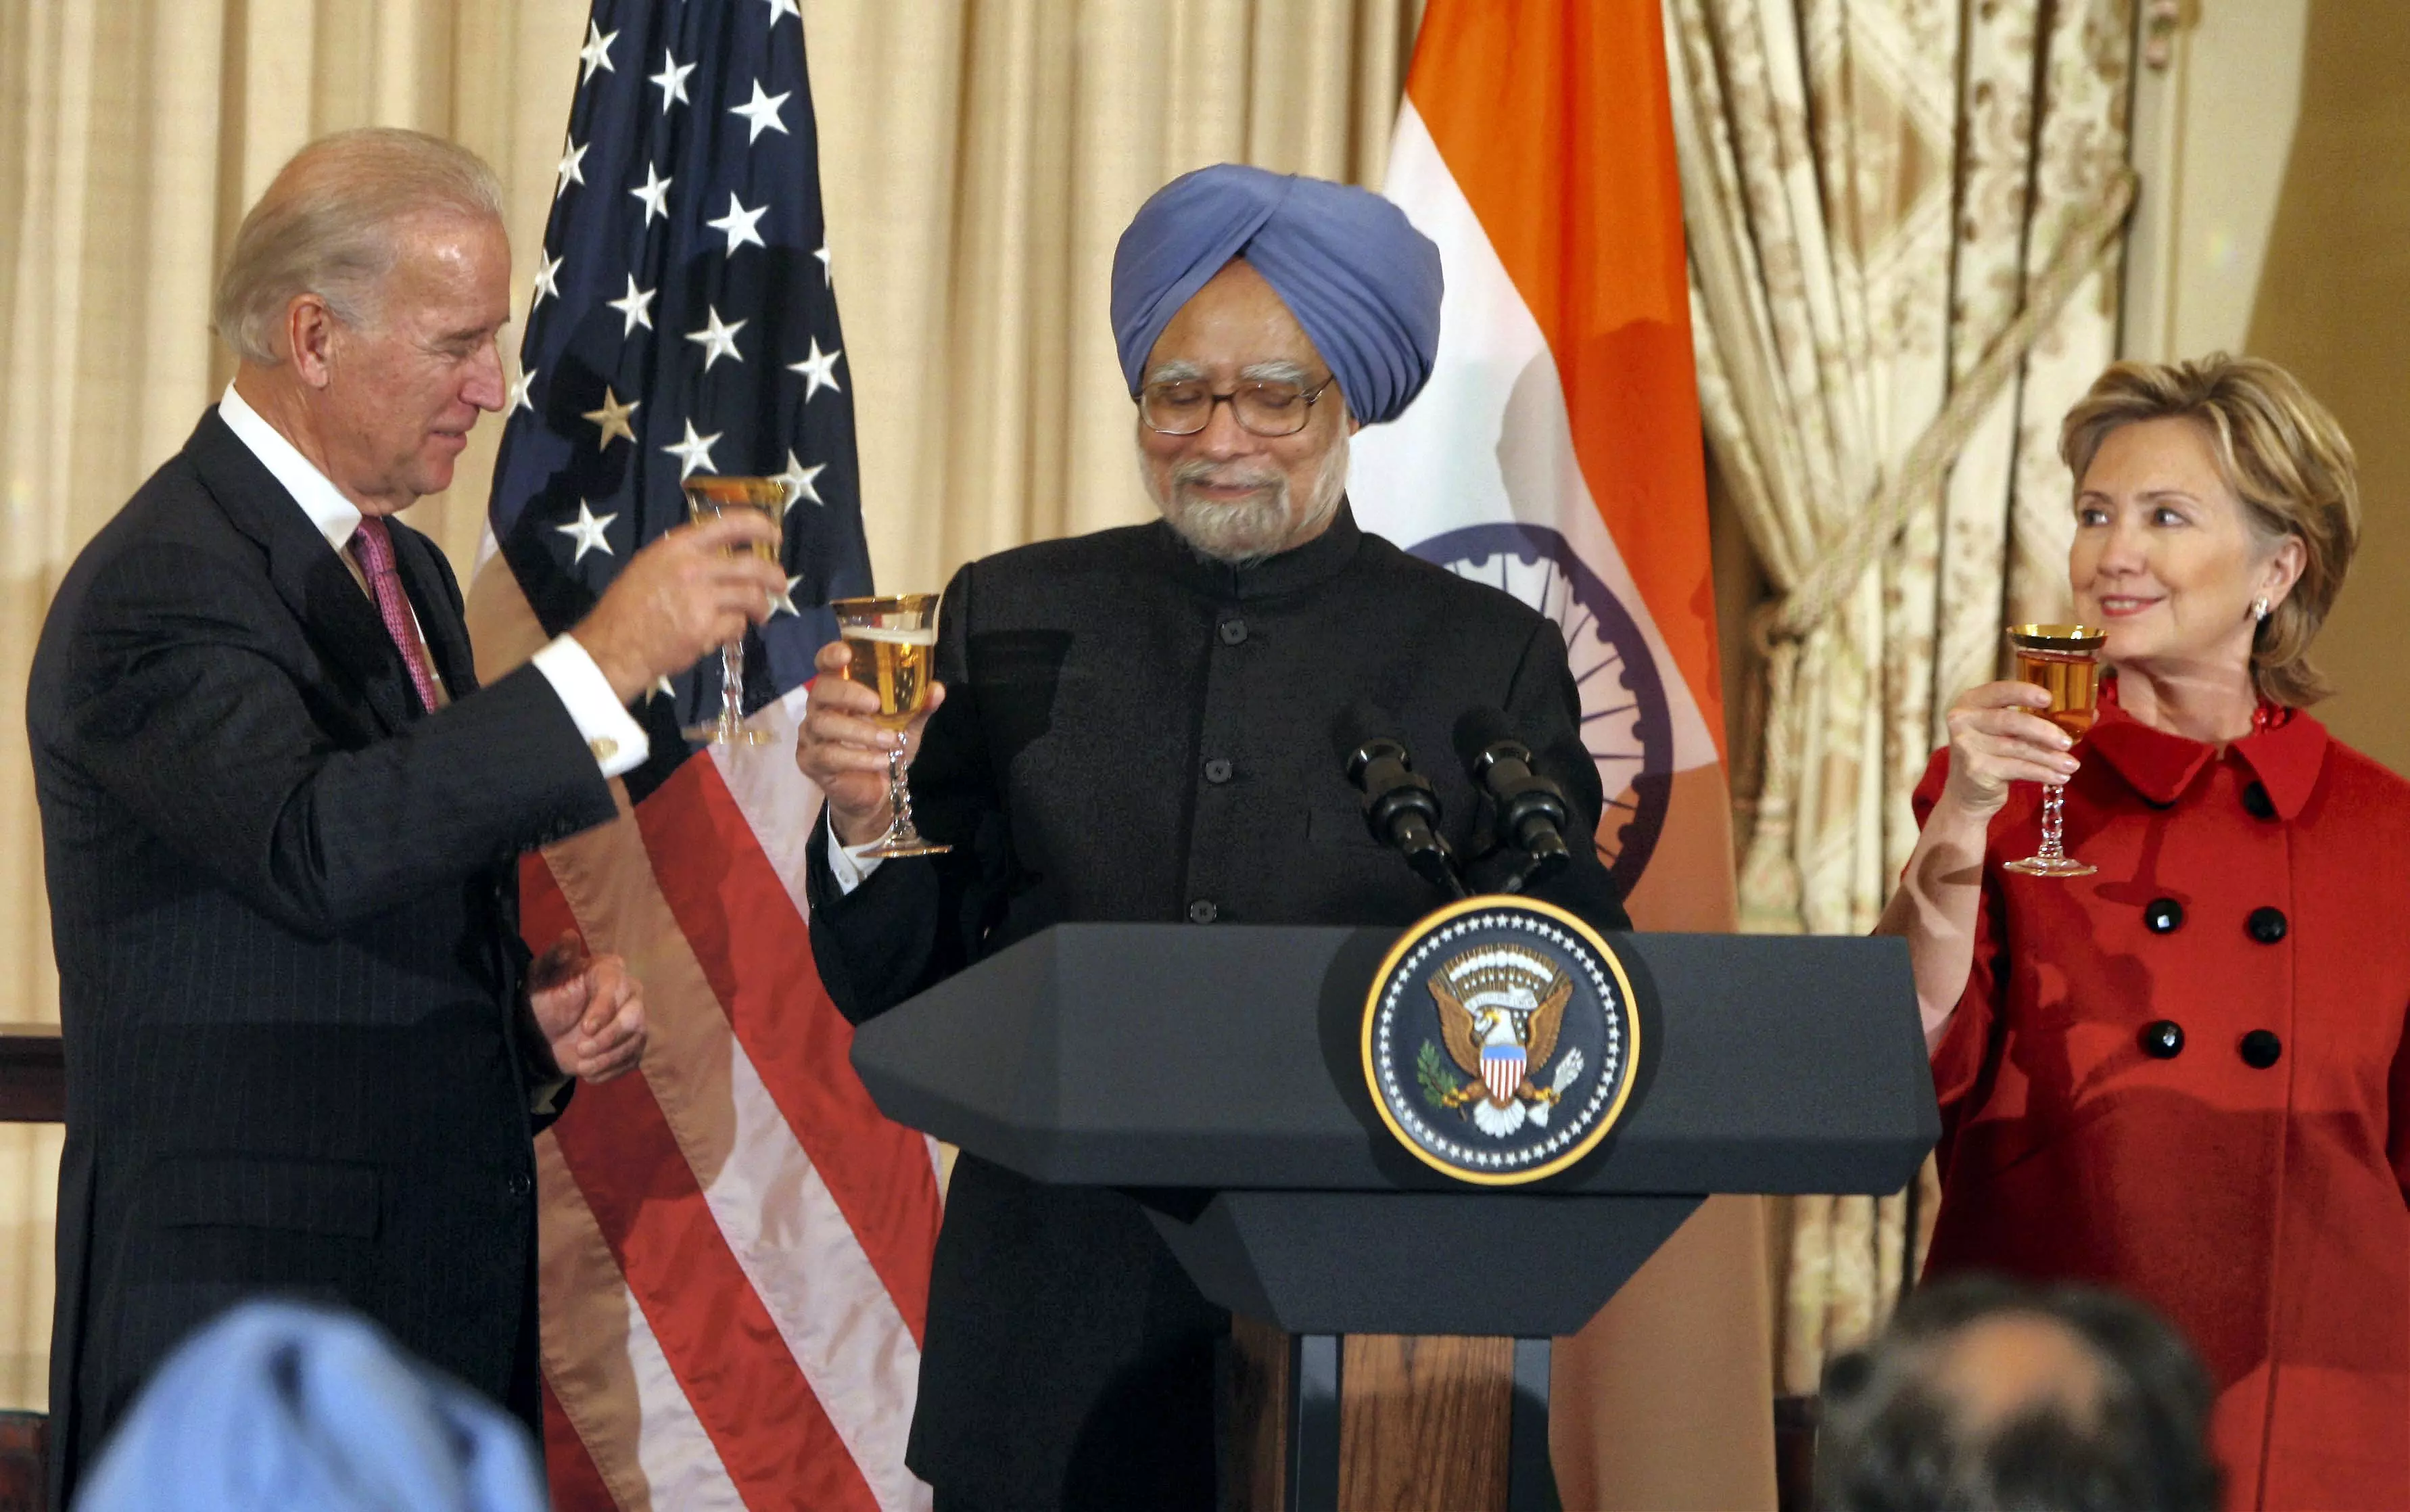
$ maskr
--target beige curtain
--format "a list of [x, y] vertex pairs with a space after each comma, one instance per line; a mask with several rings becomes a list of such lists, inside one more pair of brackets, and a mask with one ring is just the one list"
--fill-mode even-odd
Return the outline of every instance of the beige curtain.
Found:
[[[2124, 166], [2131, 0], [2064, 0], [2053, 7], [1901, 0], [1667, 0], [1703, 402], [1711, 453], [1776, 594], [1756, 626], [1766, 653], [1760, 792], [1743, 821], [1742, 926], [1752, 930], [1861, 934], [1872, 926], [1915, 836], [1907, 797], [1944, 733], [1940, 716], [1959, 690], [1995, 675], [2003, 621], [2049, 618], [2065, 604], [2069, 484], [2054, 454], [2056, 419], [2114, 353], [2117, 244], [2132, 182]], [[1807, 1198], [1792, 1203], [1780, 1385], [1812, 1392], [1827, 1354], [1861, 1341], [1887, 1314], [1918, 1263], [1934, 1200], [1930, 1165], [1917, 1188], [1892, 1198]]]
[[[1420, 0], [805, 0], [833, 259], [847, 329], [873, 561], [882, 584], [934, 588], [963, 560], [1028, 540], [1143, 517], [1104, 306], [1113, 240], [1140, 199], [1172, 173], [1225, 158], [1378, 184]], [[404, 124], [455, 137], [492, 161], [509, 192], [520, 309], [547, 213], [588, 0], [0, 0], [0, 1021], [56, 1021], [56, 988], [22, 722], [25, 676], [49, 595], [82, 544], [182, 441], [231, 371], [205, 327], [211, 277], [240, 215], [292, 151], [321, 133], [364, 124]], [[44, 1403], [58, 1130], [0, 1125], [0, 1406]], [[465, 581], [479, 536], [499, 425], [478, 429], [450, 493], [421, 501], [410, 517], [443, 542]]]

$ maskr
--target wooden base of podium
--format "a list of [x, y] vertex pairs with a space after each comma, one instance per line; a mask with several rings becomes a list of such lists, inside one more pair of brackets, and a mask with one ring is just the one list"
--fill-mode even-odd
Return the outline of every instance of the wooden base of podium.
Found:
[[1401, 1512], [1554, 1512], [1559, 1505], [1548, 1456], [1549, 1341], [1470, 1337], [1293, 1335], [1244, 1316], [1235, 1316], [1222, 1403], [1227, 1502], [1241, 1512], [1334, 1512], [1341, 1507], [1375, 1506]]

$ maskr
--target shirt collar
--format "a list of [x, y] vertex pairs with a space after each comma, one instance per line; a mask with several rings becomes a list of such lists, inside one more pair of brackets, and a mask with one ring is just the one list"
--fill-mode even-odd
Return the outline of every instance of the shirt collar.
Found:
[[[2162, 807], [2172, 806], [2202, 770], [2216, 757], [2219, 748], [2145, 725], [2124, 712], [2117, 700], [2115, 677], [2102, 677], [2098, 720], [2084, 742], [2148, 802]], [[2287, 822], [2296, 819], [2307, 803], [2319, 778], [2330, 736], [2321, 722], [2297, 708], [2283, 722], [2233, 742], [2228, 748], [2263, 785], [2278, 815]]]
[[219, 402], [219, 416], [289, 494], [333, 549], [342, 552], [360, 524], [362, 514], [292, 443], [252, 408], [230, 382]]
[[1165, 521], [1154, 526], [1173, 576], [1200, 593], [1229, 600], [1257, 600], [1302, 590], [1336, 575], [1353, 560], [1363, 537], [1343, 497], [1328, 527], [1315, 538], [1292, 549], [1243, 567], [1207, 559], [1194, 550]]

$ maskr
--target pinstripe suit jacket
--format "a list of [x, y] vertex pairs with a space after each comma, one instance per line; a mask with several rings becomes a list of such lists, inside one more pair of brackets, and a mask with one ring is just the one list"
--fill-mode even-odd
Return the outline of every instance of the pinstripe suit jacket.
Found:
[[59, 1206], [51, 1397], [54, 1505], [150, 1370], [184, 1332], [240, 1295], [272, 1289], [358, 1307], [415, 1352], [534, 1419], [532, 1154], [514, 865], [520, 851], [613, 817], [614, 801], [566, 708], [532, 667], [477, 691], [457, 586], [431, 543], [396, 521], [391, 531], [400, 573], [454, 703], [427, 717], [372, 604], [298, 506], [211, 409], [187, 443], [85, 548], [55, 596], [35, 658], [27, 708], [60, 980], [69, 1099]]

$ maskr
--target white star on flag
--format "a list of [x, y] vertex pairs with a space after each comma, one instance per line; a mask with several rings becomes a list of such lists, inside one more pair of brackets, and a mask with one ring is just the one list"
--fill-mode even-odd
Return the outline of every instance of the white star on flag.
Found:
[[774, 614], [778, 613], [800, 616], [793, 600], [793, 592], [802, 581], [802, 576], [798, 575], [788, 577], [785, 590], [776, 598]]
[[590, 549], [599, 549], [606, 556], [615, 555], [604, 530], [617, 519], [616, 513], [596, 517], [588, 502], [581, 500], [579, 505], [579, 516], [576, 521], [554, 527], [557, 532], [572, 537], [576, 545], [572, 565], [576, 565]]
[[810, 350], [806, 360], [787, 366], [804, 377], [808, 385], [804, 399], [806, 402], [823, 387], [842, 392], [841, 386], [834, 373], [835, 365], [842, 354], [841, 349], [822, 354], [814, 336], [810, 342]]
[[606, 306], [621, 311], [624, 317], [623, 339], [640, 326], [649, 329], [653, 326], [648, 310], [658, 289], [639, 289], [633, 277], [630, 275], [627, 280], [627, 292], [621, 298], [604, 301]]
[[716, 307], [707, 306], [707, 326], [703, 329], [687, 334], [687, 339], [705, 347], [704, 365], [706, 373], [723, 354], [741, 363], [743, 359], [734, 341], [735, 334], [748, 322], [741, 319], [732, 324], [724, 324], [717, 314]]
[[690, 103], [687, 93], [686, 79], [696, 67], [695, 64], [678, 65], [672, 52], [665, 49], [663, 71], [649, 78], [649, 81], [663, 92], [662, 112], [665, 117], [673, 103]]
[[523, 370], [513, 381], [510, 395], [510, 402], [505, 414], [515, 413], [518, 408], [528, 408], [532, 414], [533, 408], [530, 397], [531, 385], [537, 376], [537, 370], [531, 368]]
[[645, 224], [648, 225], [654, 218], [667, 216], [666, 196], [675, 179], [660, 177], [652, 164], [646, 163], [646, 183], [629, 191], [631, 196], [639, 199], [645, 205]]
[[825, 464], [806, 467], [801, 464], [791, 449], [787, 452], [787, 470], [772, 479], [782, 486], [786, 495], [782, 511], [782, 515], [801, 500], [807, 499], [818, 507], [824, 502], [816, 489], [816, 478], [825, 468]]
[[690, 418], [684, 425], [684, 438], [680, 443], [665, 445], [662, 450], [678, 458], [681, 463], [681, 479], [690, 476], [696, 470], [712, 465], [711, 446], [720, 439], [722, 432], [699, 437]]
[[790, 97], [790, 93], [782, 93], [775, 96], [766, 96], [757, 78], [751, 85], [751, 98], [747, 104], [732, 108], [729, 113], [746, 118], [749, 126], [748, 145], [757, 140], [764, 130], [775, 130], [787, 135], [788, 129], [779, 116], [779, 109]]
[[796, 7], [796, 0], [767, 0], [770, 9], [769, 25], [774, 29], [778, 19], [783, 15], [796, 16], [800, 22], [800, 13]]
[[746, 210], [735, 194], [731, 192], [729, 211], [721, 218], [704, 223], [710, 227], [724, 232], [728, 240], [727, 254], [732, 256], [740, 246], [748, 242], [757, 246], [766, 246], [755, 226], [766, 211], [766, 203], [750, 211]]
[[675, 697], [675, 690], [667, 676], [658, 677], [647, 695], [648, 698], [652, 696]]
[[559, 177], [556, 188], [556, 201], [571, 182], [584, 184], [581, 164], [590, 144], [578, 144], [572, 141], [567, 144], [557, 169]]
[[531, 311], [548, 296], [557, 298], [560, 296], [556, 277], [563, 262], [562, 257], [540, 258], [540, 264], [533, 280], [533, 291], [530, 307]]
[[589, 19], [588, 38], [580, 52], [582, 67], [581, 86], [589, 82], [597, 71], [617, 71], [609, 57], [609, 48], [619, 34], [617, 30], [609, 34], [601, 34], [598, 23]]
[[601, 427], [601, 434], [597, 443], [598, 450], [606, 449], [615, 437], [625, 437], [633, 443], [635, 438], [630, 421], [632, 412], [644, 402], [641, 399], [630, 400], [623, 404], [617, 400], [615, 390], [606, 385], [604, 399], [601, 409], [583, 413], [582, 417]]
[[828, 248], [824, 244], [814, 251], [813, 255], [820, 262], [823, 268], [824, 287], [831, 284], [833, 278], [833, 270]]

